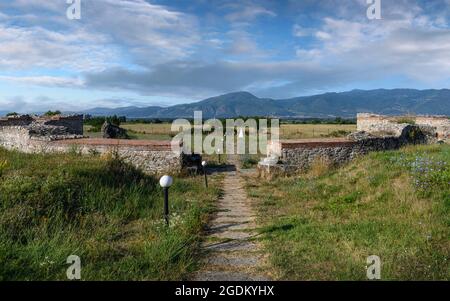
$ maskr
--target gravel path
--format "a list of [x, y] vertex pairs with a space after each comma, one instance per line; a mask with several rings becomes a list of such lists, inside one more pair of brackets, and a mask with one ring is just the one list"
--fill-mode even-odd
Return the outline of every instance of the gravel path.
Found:
[[255, 213], [251, 204], [251, 200], [247, 198], [243, 185], [243, 180], [240, 175], [239, 171], [226, 171], [223, 186], [223, 197], [218, 200], [217, 213], [210, 223], [204, 243], [202, 247], [205, 254], [202, 268], [195, 275], [193, 280], [214, 281], [243, 281], [270, 280], [268, 276], [264, 274], [264, 257], [257, 239], [258, 234], [256, 230], [255, 217]]

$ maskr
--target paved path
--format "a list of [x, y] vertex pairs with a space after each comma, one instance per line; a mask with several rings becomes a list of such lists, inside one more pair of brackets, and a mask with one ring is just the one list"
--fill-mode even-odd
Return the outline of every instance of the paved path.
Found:
[[202, 247], [205, 257], [201, 270], [196, 273], [193, 280], [219, 281], [238, 281], [271, 280], [268, 276], [264, 274], [264, 260], [259, 243], [256, 240], [258, 234], [256, 230], [255, 217], [255, 213], [243, 187], [244, 183], [238, 171], [224, 171], [225, 175], [223, 187], [223, 197], [218, 200], [217, 213], [210, 223], [204, 243]]

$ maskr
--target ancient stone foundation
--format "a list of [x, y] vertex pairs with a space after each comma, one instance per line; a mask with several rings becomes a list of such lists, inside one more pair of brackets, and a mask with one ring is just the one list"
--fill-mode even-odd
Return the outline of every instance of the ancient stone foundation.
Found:
[[359, 113], [357, 116], [357, 131], [362, 131], [370, 133], [383, 133], [396, 135], [400, 135], [406, 124], [411, 124], [419, 126], [431, 127], [435, 130], [438, 139], [450, 139], [450, 119], [446, 116], [427, 116], [423, 115], [413, 116], [387, 116], [365, 113]]
[[[164, 173], [175, 174], [181, 173], [184, 167], [183, 160], [185, 155], [181, 151], [177, 152], [172, 151], [171, 141], [126, 140], [124, 139], [95, 139], [85, 138], [83, 139], [61, 140], [46, 144], [47, 151], [68, 152], [77, 152], [81, 154], [107, 154], [116, 155], [146, 173], [159, 175]], [[181, 145], [177, 145], [179, 148]]]
[[[258, 166], [260, 175], [272, 177], [274, 175], [308, 171], [315, 161], [319, 160], [333, 166], [342, 165], [359, 156], [375, 151], [393, 150], [409, 144], [430, 144], [438, 141], [436, 127], [428, 125], [417, 125], [394, 123], [389, 123], [383, 121], [374, 126], [367, 123], [362, 125], [358, 124], [358, 129], [364, 128], [371, 130], [371, 132], [361, 131], [351, 134], [347, 138], [331, 139], [319, 139], [287, 140], [276, 143], [270, 142], [268, 146], [268, 157], [261, 161]], [[364, 118], [364, 123], [368, 120]]]
[[16, 150], [27, 153], [75, 152], [80, 154], [114, 154], [148, 174], [176, 174], [181, 172], [185, 166], [186, 156], [181, 150], [181, 143], [175, 144], [172, 149], [171, 141], [158, 141], [111, 139], [92, 139], [83, 137], [83, 116], [52, 117], [48, 118], [25, 116], [12, 117], [0, 119], [0, 146], [10, 150]]

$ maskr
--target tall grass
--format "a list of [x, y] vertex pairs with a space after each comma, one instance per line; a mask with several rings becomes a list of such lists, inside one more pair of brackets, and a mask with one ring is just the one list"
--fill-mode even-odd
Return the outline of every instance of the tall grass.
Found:
[[156, 179], [143, 173], [117, 159], [103, 159], [96, 156], [81, 156], [74, 154], [49, 155], [41, 154], [28, 155], [0, 149], [0, 162], [7, 162], [2, 165], [0, 175], [0, 280], [66, 280], [66, 258], [72, 254], [80, 256], [82, 267], [82, 280], [128, 280], [163, 279], [167, 280], [182, 279], [195, 268], [199, 235], [213, 200], [219, 195], [218, 180], [212, 178], [209, 191], [203, 188], [201, 179], [191, 178], [177, 178], [170, 190], [170, 208], [172, 215], [170, 228], [165, 227], [162, 217], [162, 195]]
[[250, 179], [247, 186], [250, 195], [257, 200], [260, 222], [263, 226], [262, 239], [274, 268], [274, 272], [280, 279], [303, 280], [366, 280], [366, 258], [371, 255], [379, 255], [382, 265], [381, 274], [382, 280], [450, 280], [450, 184], [450, 145], [435, 146], [411, 146], [398, 151], [374, 153], [358, 159], [343, 167], [320, 172], [275, 180], [270, 182], [257, 179]]

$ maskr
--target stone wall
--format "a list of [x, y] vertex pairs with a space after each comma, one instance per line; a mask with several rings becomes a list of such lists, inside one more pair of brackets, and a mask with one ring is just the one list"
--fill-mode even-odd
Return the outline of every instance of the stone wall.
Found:
[[321, 159], [326, 160], [329, 164], [336, 165], [346, 162], [354, 158], [359, 152], [356, 142], [342, 139], [343, 140], [330, 141], [322, 141], [318, 140], [300, 141], [291, 142], [287, 141], [281, 143], [281, 155], [280, 160], [286, 172], [304, 171], [308, 169], [315, 160]]
[[421, 125], [426, 125], [431, 126], [435, 128], [438, 135], [438, 138], [443, 139], [450, 139], [450, 119], [446, 116], [416, 116], [415, 120], [416, 124]]
[[12, 116], [0, 118], [0, 127], [12, 127], [16, 126], [31, 127], [38, 127], [45, 128], [43, 127], [54, 128], [59, 127], [60, 129], [64, 128], [64, 132], [68, 134], [77, 135], [83, 135], [83, 115], [78, 115], [64, 116], [56, 115], [58, 116], [41, 117], [26, 115], [21, 115], [19, 116]]
[[22, 126], [0, 126], [0, 145], [8, 149], [21, 149], [28, 150], [30, 142], [30, 137], [29, 130]]
[[24, 126], [28, 125], [32, 123], [34, 119], [31, 116], [27, 115], [22, 115], [18, 116], [0, 117], [0, 127], [9, 126]]
[[122, 139], [92, 139], [86, 138], [80, 139], [55, 141], [49, 144], [52, 151], [59, 151], [63, 152], [72, 151], [78, 152], [82, 154], [90, 154], [94, 153], [103, 154], [116, 154], [125, 161], [133, 165], [148, 174], [163, 174], [161, 173], [176, 174], [182, 172], [184, 166], [183, 161], [184, 154], [181, 151], [181, 143], [176, 146], [180, 149], [177, 151], [172, 151], [171, 141], [126, 140]]
[[0, 146], [10, 150], [17, 150], [28, 153], [76, 152], [82, 154], [116, 154], [125, 161], [135, 166], [147, 174], [177, 174], [183, 170], [186, 155], [181, 152], [181, 141], [174, 146], [175, 151], [172, 151], [171, 141], [152, 141], [109, 139], [95, 139], [83, 138], [82, 134], [83, 128], [83, 120], [78, 116], [43, 118], [35, 118], [28, 116], [20, 116], [0, 119]]
[[411, 120], [414, 124], [421, 126], [429, 126], [434, 128], [439, 139], [446, 139], [450, 138], [450, 119], [446, 116], [387, 116], [365, 113], [359, 113], [357, 116], [357, 131], [364, 131], [370, 133], [391, 133], [395, 135], [400, 135], [402, 130], [407, 124], [401, 122]]
[[[399, 135], [391, 136], [377, 137], [365, 132], [358, 132], [350, 135], [346, 138], [324, 139], [286, 140], [280, 142], [279, 145], [269, 144], [268, 153], [268, 158], [277, 158], [276, 162], [267, 158], [259, 163], [260, 174], [265, 174], [271, 171], [290, 173], [309, 170], [314, 161], [319, 160], [325, 161], [329, 165], [336, 166], [344, 164], [359, 156], [375, 151], [393, 150], [409, 144], [424, 144], [436, 142], [435, 133], [432, 128], [424, 126], [408, 125], [404, 125]], [[274, 150], [280, 150], [280, 153], [275, 153]]]
[[67, 131], [68, 133], [76, 135], [83, 135], [83, 115], [73, 115], [71, 116], [57, 116], [41, 118], [36, 118], [35, 120], [40, 123], [44, 125], [64, 127]]

